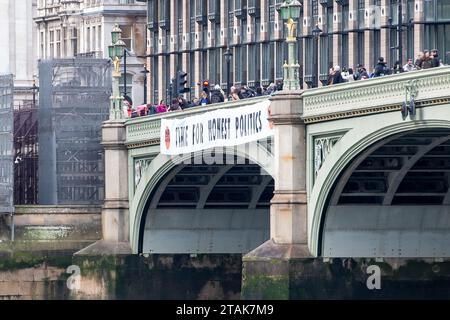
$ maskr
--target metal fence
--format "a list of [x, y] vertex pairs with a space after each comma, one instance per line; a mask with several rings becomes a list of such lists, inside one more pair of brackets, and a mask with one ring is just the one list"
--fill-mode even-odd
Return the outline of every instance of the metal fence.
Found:
[[46, 60], [39, 62], [39, 70], [40, 88], [38, 118], [39, 161], [38, 186], [38, 194], [39, 204], [101, 204], [104, 197], [104, 162], [103, 149], [101, 145], [101, 123], [109, 118], [109, 98], [111, 94], [111, 78], [110, 61], [102, 59], [76, 58], [74, 59]]
[[14, 174], [13, 161], [14, 163], [13, 148], [13, 75], [0, 75], [0, 214], [8, 214], [13, 213], [14, 209], [13, 202]]

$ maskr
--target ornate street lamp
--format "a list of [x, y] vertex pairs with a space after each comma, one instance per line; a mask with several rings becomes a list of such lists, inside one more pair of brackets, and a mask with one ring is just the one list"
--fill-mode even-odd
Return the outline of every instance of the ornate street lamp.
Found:
[[114, 67], [112, 74], [113, 79], [113, 90], [112, 95], [110, 98], [110, 119], [122, 119], [126, 116], [122, 106], [123, 97], [121, 97], [119, 87], [119, 82], [121, 77], [120, 62], [124, 54], [124, 50], [126, 46], [124, 42], [120, 39], [122, 32], [117, 23], [112, 29], [111, 34], [112, 44], [108, 46], [108, 53], [113, 63]]
[[283, 20], [288, 20], [289, 18], [296, 19], [294, 20], [299, 19], [302, 5], [299, 1], [295, 0], [286, 0], [280, 7], [281, 14]]
[[231, 94], [230, 90], [231, 86], [230, 81], [230, 66], [232, 59], [233, 54], [229, 47], [228, 46], [224, 54], [224, 56], [226, 61], [227, 73], [227, 90], [229, 96]]
[[296, 28], [297, 23], [294, 21], [299, 19], [302, 5], [299, 1], [295, 0], [286, 0], [280, 7], [281, 17], [286, 23], [288, 30], [288, 35], [286, 41], [288, 44], [288, 61], [283, 65], [284, 71], [284, 80], [283, 89], [290, 90], [300, 90], [299, 73], [299, 67], [298, 61], [295, 61], [296, 53], [296, 45], [297, 41]]
[[318, 72], [318, 61], [319, 41], [319, 37], [322, 32], [322, 31], [317, 25], [313, 28], [312, 33], [315, 43], [315, 49], [316, 51], [314, 55], [314, 67], [313, 65], [314, 71], [314, 77], [312, 87], [318, 87], [318, 77], [319, 79]]
[[116, 23], [111, 32], [111, 37], [113, 45], [114, 44], [121, 38], [122, 31], [118, 25]]
[[144, 62], [143, 69], [143, 70], [139, 72], [142, 73], [144, 77], [144, 104], [147, 104], [147, 82], [148, 76], [147, 76], [150, 72], [147, 68], [146, 62], [145, 64]]

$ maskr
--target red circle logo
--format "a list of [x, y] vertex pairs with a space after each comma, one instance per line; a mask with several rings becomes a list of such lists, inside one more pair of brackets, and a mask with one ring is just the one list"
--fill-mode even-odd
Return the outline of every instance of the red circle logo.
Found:
[[165, 143], [166, 149], [169, 149], [170, 147], [170, 130], [166, 125], [165, 134]]

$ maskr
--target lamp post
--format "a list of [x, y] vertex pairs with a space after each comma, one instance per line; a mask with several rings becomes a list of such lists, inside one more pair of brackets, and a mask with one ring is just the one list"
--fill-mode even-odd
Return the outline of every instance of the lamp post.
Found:
[[296, 53], [296, 46], [297, 41], [296, 30], [296, 24], [295, 20], [299, 19], [300, 15], [301, 7], [302, 6], [300, 2], [296, 0], [287, 0], [280, 6], [281, 16], [286, 23], [288, 30], [288, 35], [286, 41], [288, 44], [288, 61], [284, 65], [284, 80], [283, 89], [290, 90], [300, 90], [299, 73], [299, 67], [298, 61], [295, 61]]
[[312, 31], [312, 34], [315, 42], [314, 47], [316, 51], [314, 55], [314, 76], [313, 83], [312, 87], [318, 87], [318, 61], [319, 41], [319, 37], [322, 32], [322, 30], [316, 25]]
[[228, 96], [231, 94], [230, 89], [231, 88], [230, 81], [230, 66], [232, 58], [232, 54], [233, 55], [229, 47], [228, 46], [224, 54], [224, 56], [226, 61], [227, 71], [227, 90]]
[[112, 29], [111, 34], [112, 44], [108, 46], [108, 50], [109, 56], [113, 62], [114, 68], [112, 72], [113, 88], [112, 95], [110, 98], [110, 119], [121, 119], [125, 118], [125, 113], [122, 109], [122, 105], [123, 97], [121, 97], [119, 89], [119, 83], [121, 76], [120, 61], [124, 54], [125, 44], [120, 38], [122, 32], [117, 23]]
[[36, 79], [33, 79], [32, 94], [33, 92], [33, 108], [36, 108], [36, 94], [39, 88], [36, 85]]
[[149, 73], [149, 69], [148, 71], [147, 67], [145, 63], [144, 66], [143, 64], [144, 70], [140, 72], [143, 73], [144, 77], [144, 104], [148, 103], [147, 102], [147, 74]]
[[127, 53], [131, 58], [131, 53], [125, 46], [124, 49], [123, 55], [124, 63], [124, 91], [123, 96], [126, 96], [127, 94]]

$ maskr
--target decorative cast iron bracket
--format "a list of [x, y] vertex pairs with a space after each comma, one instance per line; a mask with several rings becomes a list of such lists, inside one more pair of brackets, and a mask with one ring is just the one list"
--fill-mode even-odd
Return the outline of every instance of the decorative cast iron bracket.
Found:
[[418, 94], [418, 88], [417, 84], [418, 80], [416, 79], [408, 82], [405, 86], [405, 101], [402, 105], [401, 112], [403, 120], [405, 120], [409, 114], [410, 118], [414, 120], [416, 113], [415, 100]]

